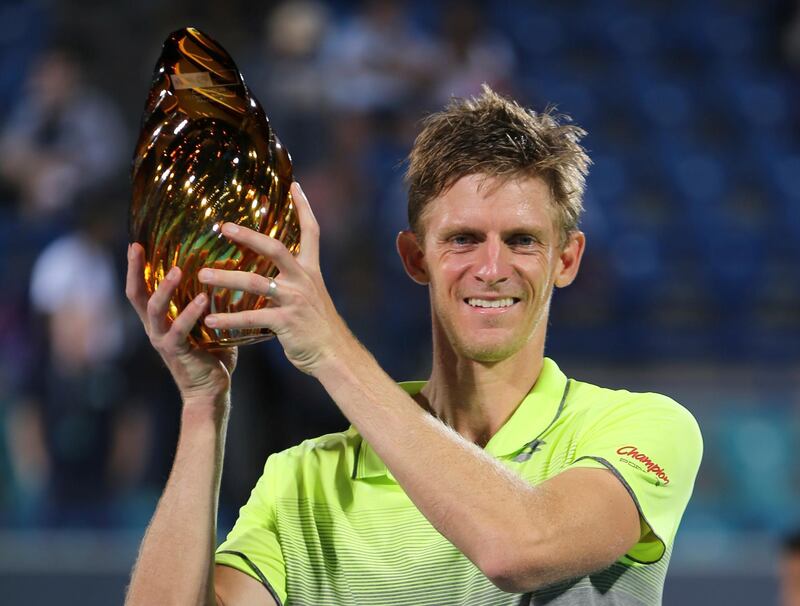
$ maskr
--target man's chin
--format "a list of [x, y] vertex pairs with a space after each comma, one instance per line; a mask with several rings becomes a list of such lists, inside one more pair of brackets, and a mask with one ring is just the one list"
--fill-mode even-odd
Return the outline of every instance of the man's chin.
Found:
[[509, 358], [520, 350], [519, 344], [515, 343], [485, 343], [483, 344], [463, 344], [461, 351], [463, 356], [472, 361], [489, 364], [500, 362]]

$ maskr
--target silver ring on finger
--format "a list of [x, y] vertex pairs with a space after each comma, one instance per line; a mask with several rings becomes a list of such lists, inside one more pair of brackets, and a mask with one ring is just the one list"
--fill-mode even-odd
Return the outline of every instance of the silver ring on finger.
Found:
[[277, 283], [274, 279], [270, 278], [267, 290], [266, 289], [265, 296], [270, 299], [274, 300], [277, 294], [278, 287]]

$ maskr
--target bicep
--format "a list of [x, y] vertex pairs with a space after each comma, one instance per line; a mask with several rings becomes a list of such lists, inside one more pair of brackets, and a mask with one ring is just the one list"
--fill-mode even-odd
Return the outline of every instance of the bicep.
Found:
[[216, 565], [214, 579], [216, 600], [218, 606], [279, 606], [262, 583], [247, 574], [229, 566]]
[[551, 526], [542, 549], [545, 566], [562, 578], [582, 575], [607, 567], [620, 558], [639, 541], [643, 529], [636, 503], [624, 484], [608, 469], [575, 468], [566, 470], [538, 486], [549, 510], [547, 516]]

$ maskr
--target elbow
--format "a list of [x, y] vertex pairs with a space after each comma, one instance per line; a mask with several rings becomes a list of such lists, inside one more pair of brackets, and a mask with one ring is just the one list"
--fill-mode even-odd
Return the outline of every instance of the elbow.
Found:
[[548, 576], [541, 563], [541, 559], [532, 554], [519, 552], [510, 548], [506, 549], [489, 550], [483, 555], [477, 564], [482, 573], [497, 587], [504, 592], [513, 593], [528, 593], [546, 585]]

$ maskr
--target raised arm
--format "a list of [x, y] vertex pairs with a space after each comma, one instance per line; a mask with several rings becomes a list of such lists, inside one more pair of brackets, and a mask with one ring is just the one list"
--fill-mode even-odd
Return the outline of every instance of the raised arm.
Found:
[[227, 422], [230, 406], [230, 380], [236, 361], [236, 349], [227, 349], [211, 353], [191, 346], [186, 337], [207, 306], [207, 298], [200, 294], [171, 324], [167, 318], [167, 307], [171, 296], [180, 281], [180, 269], [174, 268], [149, 300], [143, 280], [143, 249], [138, 243], [129, 247], [126, 293], [141, 320], [153, 346], [161, 356], [177, 384], [182, 400], [181, 427], [173, 466], [166, 486], [142, 543], [125, 602], [129, 606], [150, 606], [154, 604], [249, 606], [273, 606], [274, 602], [265, 589], [245, 574], [229, 569], [218, 573], [219, 588], [215, 589], [213, 554], [215, 545], [217, 508]]
[[303, 192], [295, 184], [293, 191], [304, 239], [299, 256], [295, 259], [278, 240], [226, 223], [221, 230], [229, 238], [273, 260], [281, 270], [276, 288], [259, 276], [239, 272], [204, 270], [198, 275], [202, 282], [272, 296], [275, 307], [235, 314], [216, 314], [206, 317], [207, 325], [222, 328], [265, 326], [275, 331], [288, 359], [301, 370], [316, 377], [359, 432], [370, 443], [421, 512], [447, 538], [503, 590], [522, 592], [608, 566], [625, 553], [641, 536], [637, 509], [625, 488], [609, 471], [597, 469], [573, 469], [539, 486], [531, 486], [479, 448], [420, 408], [381, 368], [365, 348], [353, 337], [334, 307], [320, 274], [318, 254], [318, 227]]
[[626, 488], [610, 471], [602, 469], [572, 469], [534, 487], [482, 450], [422, 409], [390, 379], [364, 349], [344, 348], [345, 354], [318, 370], [318, 378], [351, 422], [358, 428], [426, 518], [463, 553], [501, 590], [522, 594], [564, 579], [576, 577], [607, 567], [627, 552], [640, 538], [641, 529], [638, 511]]

